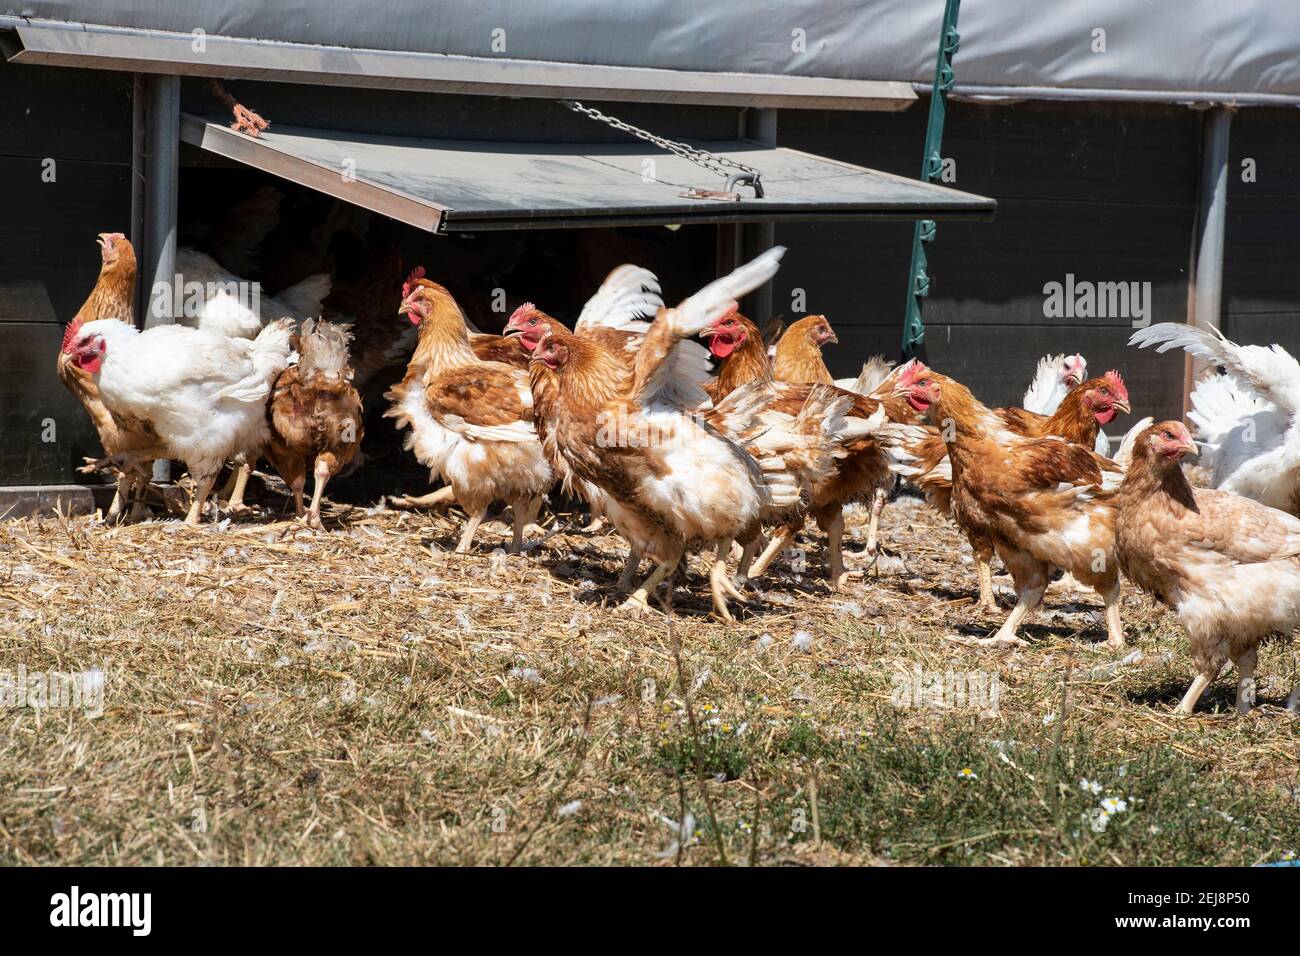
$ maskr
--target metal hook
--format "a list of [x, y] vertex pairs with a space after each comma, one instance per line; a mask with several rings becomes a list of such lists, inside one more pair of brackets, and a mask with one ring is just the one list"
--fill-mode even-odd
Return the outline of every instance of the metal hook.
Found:
[[736, 186], [742, 184], [752, 186], [756, 198], [766, 198], [759, 173], [739, 172], [728, 176], [725, 188], [725, 192], [734, 192]]

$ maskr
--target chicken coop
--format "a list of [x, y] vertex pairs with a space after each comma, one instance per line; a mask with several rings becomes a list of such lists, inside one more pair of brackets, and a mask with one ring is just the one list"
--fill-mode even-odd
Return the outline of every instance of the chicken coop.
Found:
[[[326, 307], [347, 318], [378, 358], [366, 368], [368, 482], [395, 483], [423, 471], [400, 452], [381, 397], [407, 361], [395, 298], [404, 274], [418, 264], [454, 291], [477, 327], [494, 332], [523, 300], [570, 319], [611, 267], [631, 260], [658, 273], [670, 302], [774, 242], [790, 249], [776, 280], [744, 304], [756, 320], [827, 314], [840, 340], [825, 356], [835, 375], [853, 375], [872, 353], [897, 358], [904, 344], [993, 404], [1015, 404], [1044, 352], [1082, 352], [1094, 369], [1122, 368], [1146, 415], [1179, 415], [1188, 373], [1169, 358], [1125, 347], [1134, 327], [1169, 320], [1219, 324], [1235, 340], [1300, 346], [1295, 222], [1300, 215], [1300, 71], [1258, 70], [1258, 62], [1295, 63], [1300, 11], [1286, 2], [1252, 3], [1249, 38], [1235, 42], [1236, 10], [1204, 0], [1133, 5], [1117, 0], [1053, 9], [1025, 0], [969, 4], [875, 0], [850, 5], [798, 0], [772, 18], [737, 2], [702, 6], [669, 0], [624, 9], [582, 0], [524, 7], [498, 0], [430, 9], [402, 0], [366, 16], [336, 0], [295, 8], [204, 0], [169, 9], [138, 1], [35, 0], [0, 18], [0, 90], [8, 212], [0, 246], [0, 512], [89, 505], [98, 480], [77, 469], [100, 449], [91, 423], [54, 374], [62, 331], [96, 280], [96, 234], [120, 230], [139, 255], [138, 322], [170, 322], [181, 307], [178, 258], [195, 249], [273, 297], [315, 273], [331, 277]], [[270, 122], [257, 136], [233, 126], [236, 105]], [[929, 229], [928, 266], [917, 270], [914, 237]], [[919, 292], [925, 307], [903, 327]]]

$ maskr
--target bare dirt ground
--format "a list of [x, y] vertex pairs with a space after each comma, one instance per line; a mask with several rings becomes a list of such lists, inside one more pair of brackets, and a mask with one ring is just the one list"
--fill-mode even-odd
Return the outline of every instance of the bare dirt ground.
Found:
[[[1299, 675], [1292, 647], [1272, 644], [1259, 657], [1260, 708], [1245, 718], [1234, 712], [1234, 677], [1222, 675], [1189, 720], [1170, 713], [1192, 676], [1184, 639], [1172, 615], [1125, 587], [1127, 651], [1107, 651], [1096, 595], [1053, 588], [1026, 630], [1034, 646], [1019, 650], [974, 648], [960, 640], [994, 631], [999, 618], [974, 610], [975, 572], [952, 526], [906, 496], [885, 511], [886, 559], [839, 595], [826, 590], [820, 539], [805, 535], [804, 574], [781, 561], [730, 625], [708, 617], [707, 584], [697, 563], [674, 591], [674, 610], [638, 620], [619, 612], [612, 589], [626, 551], [617, 536], [583, 534], [580, 516], [552, 515], [550, 539], [524, 556], [506, 557], [504, 525], [484, 526], [475, 554], [448, 554], [462, 516], [332, 507], [322, 533], [269, 514], [193, 529], [169, 520], [110, 528], [89, 518], [0, 521], [0, 695], [0, 805], [0, 860], [15, 864], [1016, 864], [1252, 864], [1300, 852], [1300, 721], [1279, 707]], [[860, 542], [863, 514], [849, 520]]]

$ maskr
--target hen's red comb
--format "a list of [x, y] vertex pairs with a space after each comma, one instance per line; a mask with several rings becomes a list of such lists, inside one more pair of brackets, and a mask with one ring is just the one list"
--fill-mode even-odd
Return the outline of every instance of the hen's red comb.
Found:
[[513, 311], [507, 323], [507, 327], [513, 327], [517, 319], [521, 322], [535, 312], [539, 311], [533, 302], [525, 302]]
[[1119, 372], [1113, 369], [1106, 372], [1103, 377], [1104, 379], [1118, 398], [1127, 401], [1129, 396], [1124, 382]]
[[904, 385], [911, 385], [922, 375], [930, 371], [923, 363], [915, 359], [904, 366], [899, 377], [899, 382]]
[[70, 347], [82, 325], [82, 320], [75, 318], [67, 325], [62, 342], [61, 351], [68, 352]]
[[413, 289], [417, 281], [425, 278], [426, 272], [423, 266], [416, 266], [409, 275], [403, 285], [402, 292], [403, 298], [407, 297]]

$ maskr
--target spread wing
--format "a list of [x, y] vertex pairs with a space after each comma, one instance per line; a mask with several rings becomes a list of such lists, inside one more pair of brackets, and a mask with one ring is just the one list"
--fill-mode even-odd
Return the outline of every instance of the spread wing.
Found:
[[660, 295], [661, 290], [657, 277], [649, 270], [630, 264], [623, 264], [611, 271], [595, 294], [587, 301], [574, 327], [574, 331], [579, 333], [598, 327], [644, 332], [650, 327], [646, 320], [654, 317], [664, 304]]
[[1300, 365], [1280, 344], [1267, 347], [1251, 345], [1240, 346], [1225, 338], [1219, 330], [1178, 323], [1160, 323], [1133, 333], [1128, 344], [1143, 347], [1155, 344], [1159, 353], [1178, 346], [1191, 354], [1225, 366], [1232, 374], [1248, 383], [1263, 398], [1272, 402], [1290, 417], [1294, 417], [1300, 408]]
[[775, 275], [785, 248], [777, 245], [725, 276], [712, 282], [674, 308], [661, 310], [646, 335], [635, 361], [634, 394], [643, 405], [659, 397], [679, 404], [696, 405], [708, 398], [699, 384], [712, 374], [707, 351], [698, 342], [689, 342], [735, 304], [739, 298], [770, 280]]

